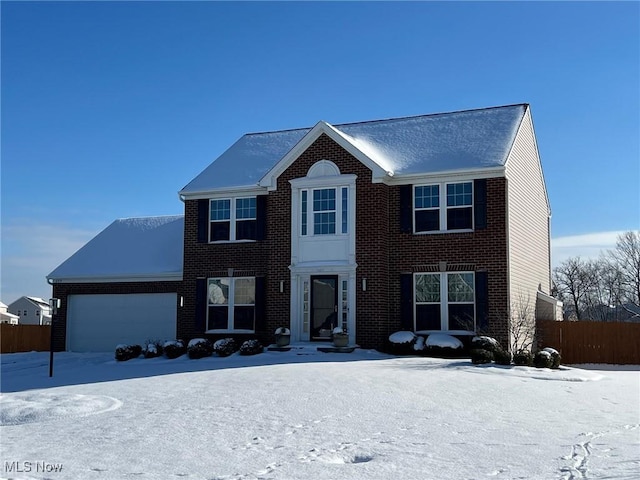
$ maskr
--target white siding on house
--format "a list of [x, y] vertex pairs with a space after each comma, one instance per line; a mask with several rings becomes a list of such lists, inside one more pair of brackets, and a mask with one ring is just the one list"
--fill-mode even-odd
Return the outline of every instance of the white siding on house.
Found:
[[508, 222], [510, 303], [513, 312], [522, 312], [523, 303], [528, 304], [528, 310], [533, 318], [536, 307], [538, 288], [544, 293], [550, 294], [550, 272], [549, 225], [550, 211], [546, 189], [534, 133], [530, 110], [527, 110], [506, 163], [506, 168], [508, 208], [507, 213]]

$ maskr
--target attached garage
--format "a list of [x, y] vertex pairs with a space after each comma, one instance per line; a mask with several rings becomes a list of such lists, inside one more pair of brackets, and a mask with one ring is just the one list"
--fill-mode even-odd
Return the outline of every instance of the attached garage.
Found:
[[116, 220], [52, 272], [47, 278], [53, 289], [53, 297], [60, 300], [60, 307], [53, 317], [53, 347], [55, 351], [94, 352], [113, 352], [118, 344], [144, 344], [148, 341], [176, 340], [178, 310], [183, 301], [182, 265], [184, 224], [183, 216], [133, 218]]
[[69, 295], [68, 300], [67, 325], [67, 350], [78, 352], [97, 352], [114, 351], [117, 344], [138, 344], [142, 345], [151, 340], [170, 340], [176, 338], [177, 302], [177, 293], [149, 293], [147, 294], [112, 294], [90, 295]]

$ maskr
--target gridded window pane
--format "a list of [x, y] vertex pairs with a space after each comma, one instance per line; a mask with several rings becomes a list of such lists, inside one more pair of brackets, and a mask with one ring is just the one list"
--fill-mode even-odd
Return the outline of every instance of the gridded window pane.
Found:
[[459, 330], [474, 331], [475, 329], [474, 314], [474, 304], [449, 304], [448, 309], [449, 314], [448, 323], [448, 330]]
[[436, 231], [440, 230], [440, 211], [436, 209], [434, 210], [420, 210], [415, 212], [415, 228], [416, 232]]
[[235, 305], [253, 305], [255, 302], [255, 278], [239, 278], [235, 279], [235, 283], [234, 300]]
[[209, 330], [220, 329], [228, 329], [228, 306], [210, 306], [209, 308], [208, 323], [207, 327]]
[[323, 189], [319, 190], [314, 190], [313, 195], [313, 212], [330, 211], [335, 210], [336, 206], [335, 203], [335, 199], [336, 193], [335, 189]]
[[467, 206], [472, 205], [472, 182], [465, 182], [467, 183], [447, 184], [447, 206]]
[[424, 304], [420, 305], [416, 305], [416, 331], [429, 330], [441, 330], [441, 308], [440, 304]]
[[429, 186], [421, 186], [415, 187], [414, 202], [415, 208], [439, 208], [439, 185], [431, 185]]
[[230, 220], [230, 199], [224, 199], [222, 200], [211, 200], [210, 220], [213, 221]]
[[208, 289], [208, 303], [210, 304], [217, 305], [228, 304], [229, 294], [229, 283], [228, 279], [224, 278], [213, 278], [209, 280]]
[[250, 198], [242, 198], [236, 199], [236, 219], [256, 219], [256, 197], [252, 197]]
[[325, 234], [335, 234], [335, 212], [329, 212], [325, 213], [314, 213], [314, 234], [322, 235]]
[[233, 328], [237, 330], [254, 330], [254, 314], [255, 310], [253, 306], [236, 306], [234, 309], [234, 323]]
[[474, 277], [472, 273], [450, 273], [448, 276], [448, 302], [467, 302], [474, 303]]
[[447, 209], [447, 228], [450, 230], [472, 229], [472, 207], [467, 207], [465, 208], [453, 208]]
[[416, 293], [416, 303], [436, 302], [440, 302], [440, 274], [425, 274], [423, 275], [416, 275], [416, 285], [415, 289]]

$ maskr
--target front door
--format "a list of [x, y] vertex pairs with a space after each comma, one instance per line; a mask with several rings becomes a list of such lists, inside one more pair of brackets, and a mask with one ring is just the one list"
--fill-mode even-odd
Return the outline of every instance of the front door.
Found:
[[338, 276], [311, 276], [311, 340], [325, 341], [330, 340], [333, 328], [339, 325], [338, 320]]

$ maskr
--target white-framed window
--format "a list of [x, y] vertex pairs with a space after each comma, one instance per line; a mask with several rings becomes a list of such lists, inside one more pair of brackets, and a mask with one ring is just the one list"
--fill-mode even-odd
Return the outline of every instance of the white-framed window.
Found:
[[254, 333], [255, 329], [255, 308], [256, 286], [255, 277], [219, 277], [217, 278], [209, 278], [207, 284], [207, 296], [208, 300], [207, 317], [207, 332], [213, 332], [225, 331], [230, 332]]
[[330, 187], [328, 188], [305, 189], [301, 190], [300, 205], [301, 210], [300, 215], [300, 232], [302, 236], [313, 235], [324, 235], [347, 234], [349, 222], [348, 214], [349, 208], [348, 187]]
[[210, 199], [209, 218], [210, 223], [209, 232], [209, 242], [228, 241], [255, 240], [257, 231], [257, 217], [256, 196], [251, 197], [246, 197], [215, 199]]
[[421, 185], [415, 185], [413, 190], [414, 228], [414, 233], [449, 231], [465, 231], [473, 229], [473, 182], [467, 182], [431, 184]]
[[416, 332], [437, 331], [475, 331], [475, 274], [471, 272], [441, 272], [437, 273], [414, 273], [414, 309], [415, 328]]

